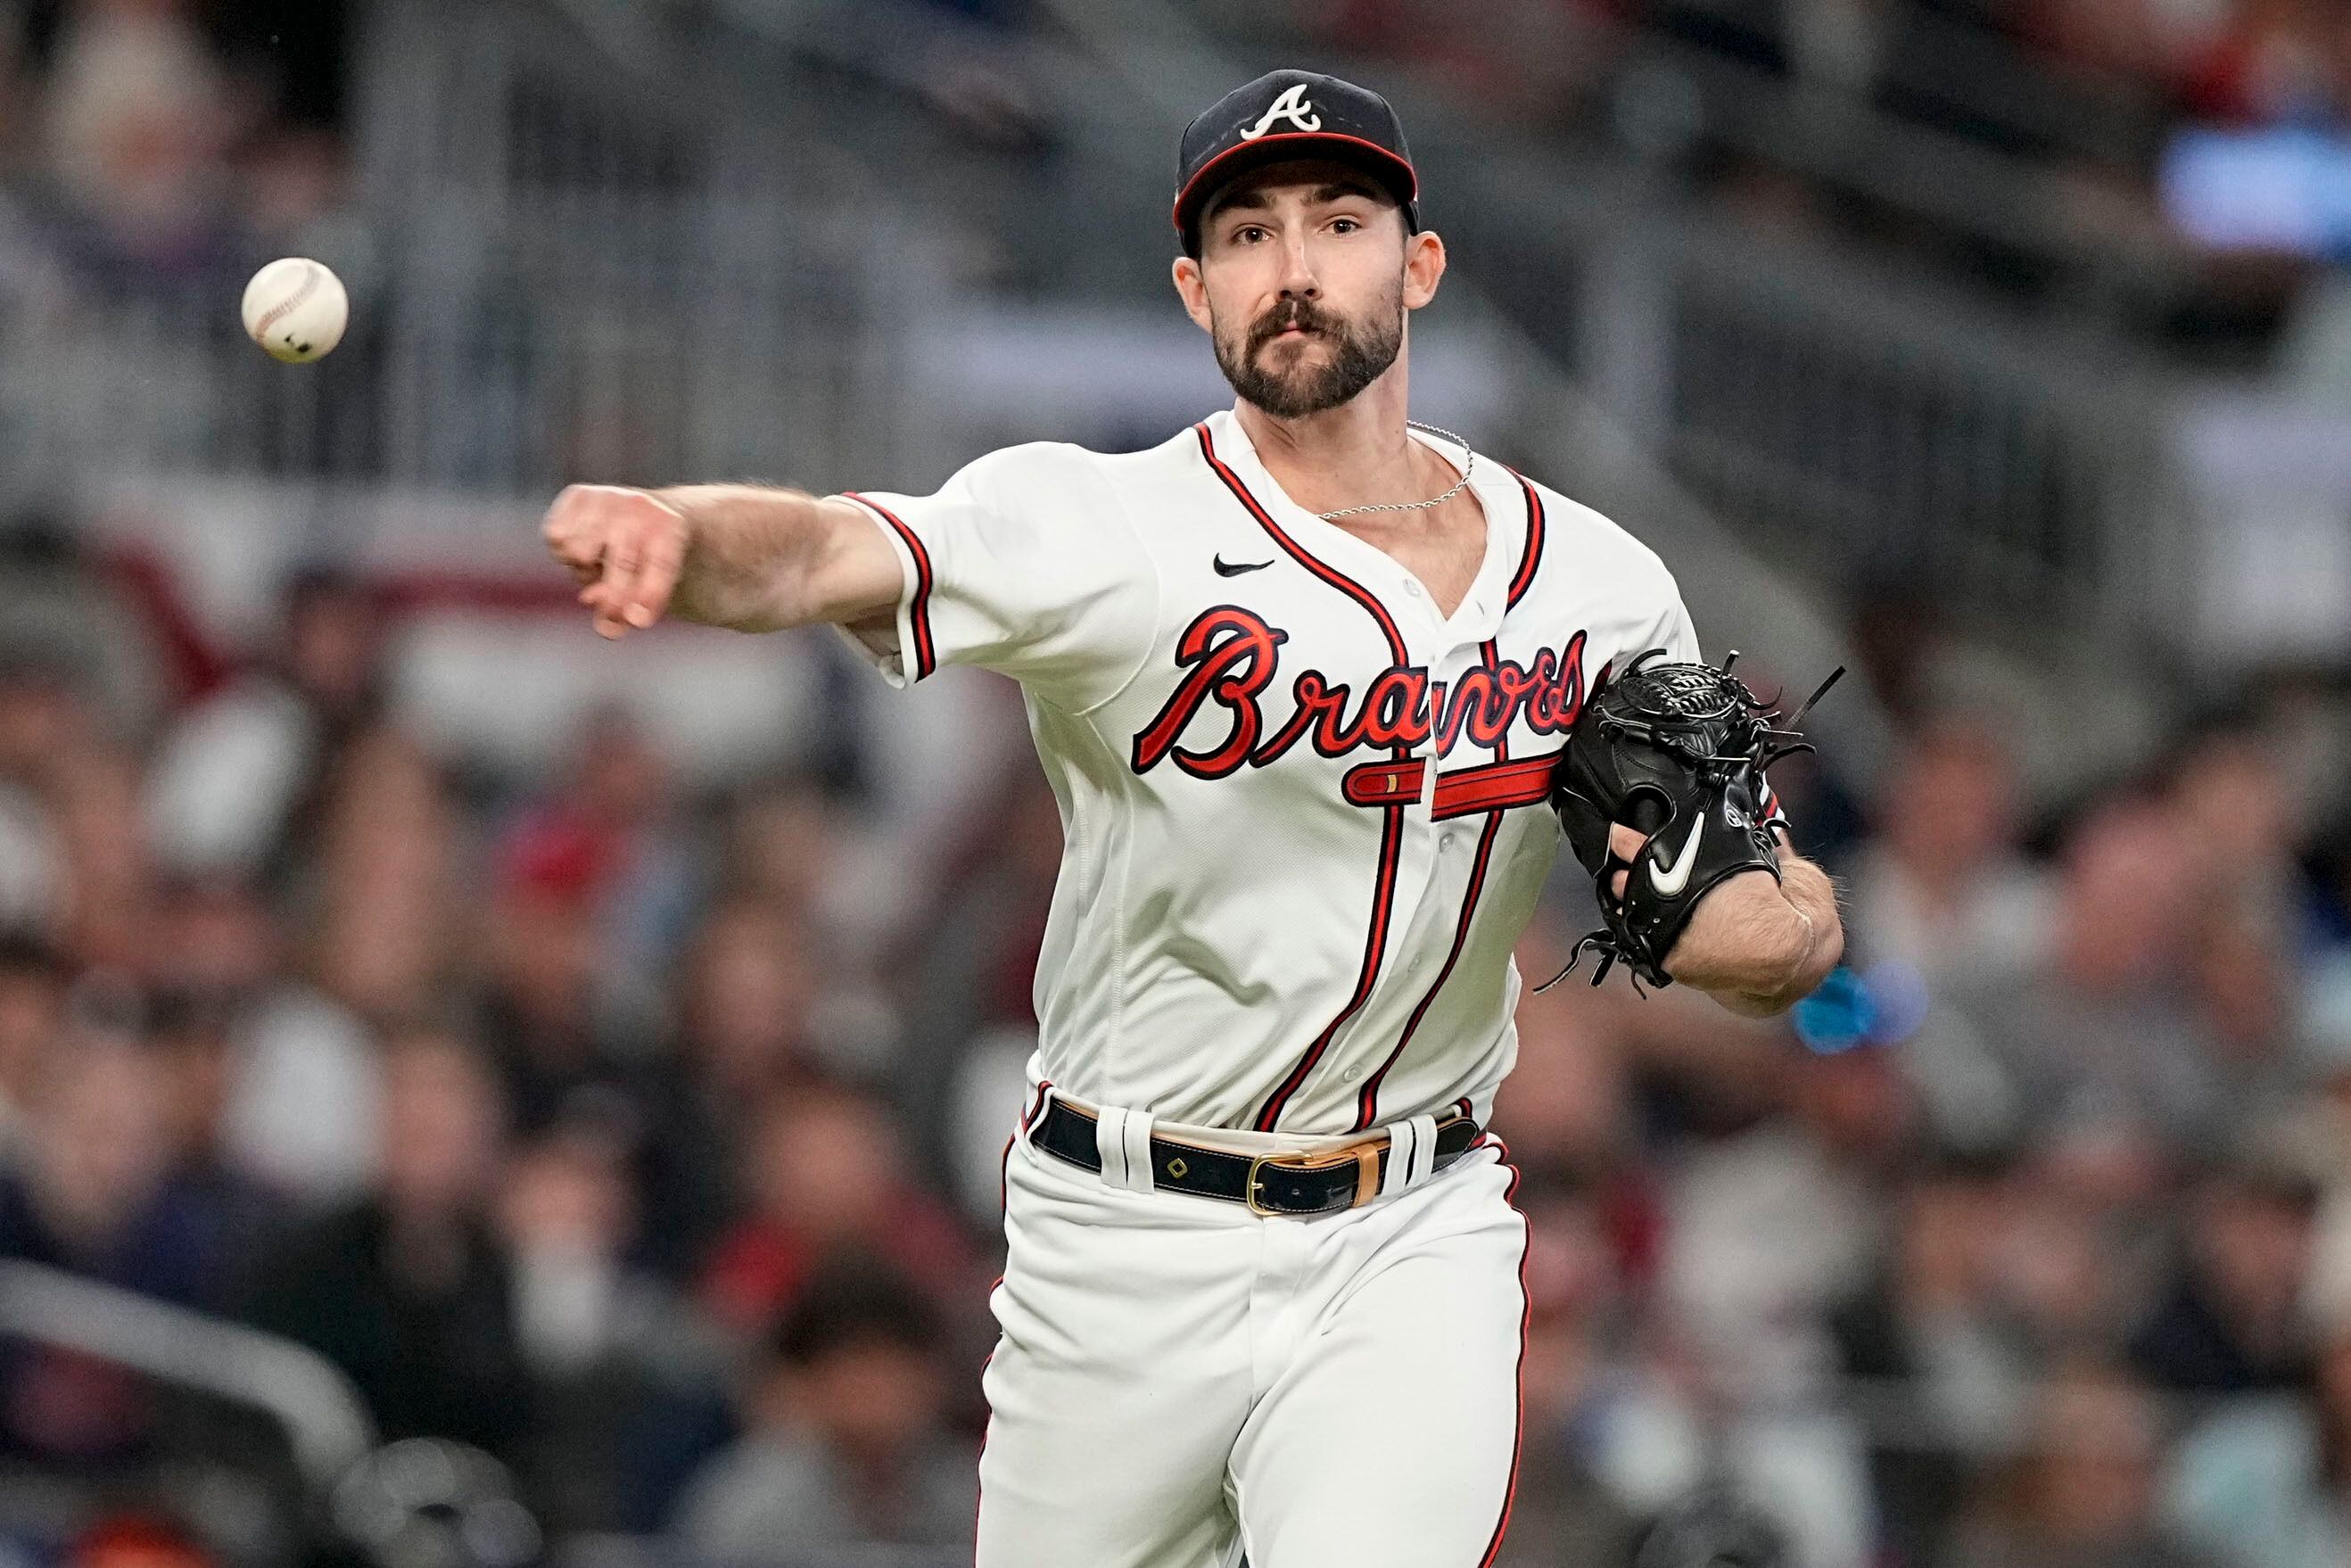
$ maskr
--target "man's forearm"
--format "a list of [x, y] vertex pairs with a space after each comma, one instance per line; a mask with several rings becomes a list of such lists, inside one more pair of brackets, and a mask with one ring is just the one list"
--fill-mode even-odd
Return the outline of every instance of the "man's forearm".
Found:
[[1792, 853], [1782, 852], [1778, 883], [1760, 872], [1743, 873], [1719, 885], [1699, 903], [1665, 964], [1676, 981], [1706, 991], [1732, 1010], [1756, 1017], [1783, 1012], [1816, 987], [1843, 954], [1843, 936], [1833, 882], [1816, 865]]
[[684, 620], [746, 632], [779, 630], [818, 619], [817, 607], [794, 587], [814, 580], [825, 539], [815, 497], [793, 489], [735, 485], [705, 485], [659, 489], [653, 495], [684, 517], [688, 530], [687, 546], [670, 612]]

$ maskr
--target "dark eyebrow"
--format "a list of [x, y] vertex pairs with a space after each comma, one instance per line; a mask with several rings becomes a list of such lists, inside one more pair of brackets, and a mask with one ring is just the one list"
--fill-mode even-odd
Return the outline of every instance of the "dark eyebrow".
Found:
[[1268, 210], [1270, 204], [1260, 186], [1243, 186], [1219, 194], [1210, 204], [1203, 217], [1212, 220], [1229, 211], [1239, 210]]

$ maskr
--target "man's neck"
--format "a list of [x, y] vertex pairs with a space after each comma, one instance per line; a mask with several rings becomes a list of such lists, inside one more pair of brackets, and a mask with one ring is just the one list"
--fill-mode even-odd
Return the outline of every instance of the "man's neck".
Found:
[[1426, 469], [1435, 465], [1405, 432], [1406, 379], [1401, 356], [1389, 370], [1346, 403], [1311, 414], [1284, 419], [1247, 402], [1237, 402], [1236, 416], [1267, 469], [1298, 505], [1317, 512], [1368, 503], [1419, 500], [1431, 477]]

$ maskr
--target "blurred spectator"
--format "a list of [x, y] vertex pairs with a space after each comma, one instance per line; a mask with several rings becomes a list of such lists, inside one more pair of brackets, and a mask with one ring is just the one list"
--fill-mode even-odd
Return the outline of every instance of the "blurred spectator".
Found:
[[1587, 1195], [1573, 1183], [1532, 1178], [1515, 1200], [1528, 1218], [1529, 1248], [1523, 1276], [1529, 1298], [1528, 1335], [1522, 1365], [1524, 1432], [1511, 1527], [1495, 1568], [1552, 1568], [1560, 1563], [1621, 1563], [1629, 1559], [1638, 1502], [1618, 1493], [1625, 1433], [1639, 1424], [1644, 1393], [1639, 1379], [1611, 1364], [1613, 1317], [1624, 1308], [1614, 1257], [1599, 1215]]
[[209, 1288], [205, 1305], [224, 1309], [248, 1299], [253, 1281], [248, 1276], [280, 1233], [288, 1213], [283, 1197], [234, 1164], [224, 1138], [224, 1119], [236, 1053], [234, 1009], [215, 996], [167, 990], [154, 997], [148, 1023], [151, 1049], [162, 1077], [172, 1185], [203, 1211], [207, 1228]]
[[145, 953], [153, 904], [152, 867], [139, 829], [139, 777], [131, 755], [110, 745], [94, 745], [52, 758], [52, 819], [65, 856], [68, 894], [61, 911], [61, 929], [66, 943], [84, 963], [136, 972]]
[[1690, 1148], [1668, 1185], [1659, 1293], [1672, 1321], [1687, 1337], [1708, 1427], [1727, 1428], [1739, 1479], [1768, 1500], [1801, 1561], [1816, 1568], [1854, 1568], [1868, 1552], [1867, 1466], [1861, 1432], [1838, 1406], [1836, 1352], [1826, 1321], [1833, 1305], [1861, 1289], [1886, 1239], [1879, 1195], [1908, 1135], [1912, 1116], [1907, 1090], [1886, 1051], [1862, 1045], [1823, 1056], [1782, 1042], [1774, 1058], [1782, 1105], [1750, 1127]]
[[[1494, 1121], [1531, 1182], [1565, 1182], [1583, 1196], [1610, 1248], [1614, 1270], [1631, 1290], [1646, 1290], [1656, 1279], [1665, 1223], [1662, 1171], [1646, 1156], [1642, 1140], [1645, 1108], [1636, 1102], [1630, 1044], [1613, 1026], [1614, 1019], [1585, 988], [1562, 988], [1540, 997], [1523, 996], [1518, 1020], [1520, 1060], [1498, 1097]], [[1550, 954], [1536, 958], [1535, 948], [1547, 946], [1539, 934], [1520, 959], [1521, 970], [1537, 970]]]
[[1628, 1145], [1629, 1090], [1621, 1046], [1610, 1038], [1595, 1012], [1571, 992], [1523, 999], [1518, 1019], [1519, 1059], [1498, 1097], [1495, 1124], [1508, 1134], [1514, 1155], [1523, 1169], [1568, 1171], [1591, 1179], [1622, 1167], [1638, 1155]]
[[844, 1252], [872, 1253], [903, 1270], [931, 1300], [943, 1305], [976, 1299], [980, 1283], [971, 1249], [949, 1208], [917, 1184], [898, 1130], [879, 1101], [841, 1084], [814, 1082], [771, 1092], [757, 1116], [746, 1151], [744, 1183], [751, 1211], [719, 1239], [703, 1281], [703, 1302], [721, 1325], [742, 1339], [756, 1339], [792, 1306], [825, 1259]]
[[2185, 846], [2193, 842], [2179, 810], [2161, 800], [2125, 797], [2100, 802], [2064, 846], [2054, 918], [2043, 948], [2007, 963], [1988, 963], [1949, 975], [1942, 990], [1950, 1006], [1938, 1009], [1906, 1055], [1942, 1139], [1973, 1148], [2076, 1134], [2154, 1139], [2159, 1152], [2189, 1149], [2216, 1135], [2229, 1116], [2224, 1081], [2177, 980], [2189, 967], [2201, 885]]
[[512, 877], [531, 876], [542, 885], [557, 882], [593, 912], [594, 963], [584, 998], [601, 1032], [621, 1038], [648, 1035], [660, 1011], [660, 983], [689, 933], [700, 891], [701, 865], [684, 832], [667, 762], [641, 724], [624, 709], [608, 708], [592, 715], [574, 742], [567, 773], [551, 797], [528, 809], [506, 834], [502, 851]]
[[2208, 1041], [2222, 1102], [2220, 1123], [2230, 1136], [2273, 1118], [2290, 1106], [2302, 1086], [2303, 1065], [2298, 1059], [2297, 973], [2290, 927], [2291, 909], [2283, 904], [2241, 896], [2223, 898], [2207, 906], [2192, 941], [2191, 994], [2198, 1029]]
[[654, 1131], [645, 1154], [648, 1207], [662, 1217], [661, 1233], [652, 1239], [654, 1259], [679, 1272], [700, 1265], [710, 1245], [739, 1211], [747, 1146], [761, 1110], [779, 1088], [807, 1082], [818, 1071], [814, 1019], [819, 982], [809, 927], [777, 905], [749, 896], [733, 896], [711, 908], [693, 939], [675, 990], [681, 1036], [655, 1086]]
[[2164, 1436], [2158, 1411], [2145, 1390], [2116, 1371], [2088, 1364], [2065, 1371], [2045, 1385], [2026, 1437], [2027, 1445], [1947, 1562], [1953, 1568], [2209, 1568], [2213, 1560], [2186, 1543], [2158, 1521], [2154, 1508], [2156, 1467]]
[[439, 763], [407, 736], [391, 727], [375, 727], [356, 735], [340, 756], [320, 803], [316, 879], [297, 905], [313, 919], [312, 970], [322, 988], [345, 1004], [377, 1021], [437, 1005], [459, 937], [459, 818]]
[[30, 1115], [37, 1076], [64, 1024], [69, 972], [61, 956], [31, 936], [0, 934], [0, 1161], [14, 1160], [35, 1128]]
[[129, 1035], [81, 1026], [64, 1032], [43, 1056], [32, 1103], [32, 1128], [21, 1162], [0, 1176], [0, 1255], [28, 1259], [172, 1301], [193, 1303], [208, 1300], [220, 1242], [208, 1215], [172, 1181], [174, 1162], [169, 1082], [160, 1055]]
[[951, 1438], [941, 1423], [946, 1391], [938, 1364], [939, 1323], [919, 1288], [883, 1266], [844, 1259], [811, 1277], [802, 1296], [774, 1333], [769, 1358], [747, 1400], [749, 1435], [711, 1462], [691, 1485], [675, 1517], [682, 1542], [710, 1562], [747, 1564], [792, 1563], [812, 1553], [870, 1545], [968, 1547], [977, 1500], [976, 1457], [970, 1446]]
[[319, 570], [295, 574], [280, 592], [277, 645], [257, 669], [179, 718], [163, 738], [147, 785], [148, 829], [162, 862], [177, 871], [283, 877], [309, 852], [317, 812], [340, 755], [377, 716], [382, 697], [384, 634], [381, 608], [371, 591], [337, 571]]
[[2278, 123], [2324, 112], [2330, 98], [2340, 99], [2341, 84], [2328, 83], [2328, 7], [2304, 0], [2244, 0], [2213, 13], [2215, 22], [2181, 71], [2183, 104], [2199, 117], [2220, 121]]
[[158, 717], [164, 697], [161, 649], [133, 603], [118, 591], [86, 538], [86, 528], [75, 509], [59, 501], [29, 503], [0, 517], [0, 646], [39, 649], [86, 699], [99, 734], [122, 744], [142, 737]]
[[2168, 792], [2179, 813], [2185, 834], [2183, 848], [2195, 859], [2207, 896], [2222, 904], [2237, 904], [2283, 927], [2291, 922], [2303, 901], [2302, 875], [2295, 862], [2296, 847], [2307, 825], [2299, 820], [2296, 792], [2287, 767], [2290, 747], [2260, 719], [2249, 715], [2216, 718], [2194, 729], [2179, 745]]
[[2171, 1511], [2185, 1531], [2230, 1568], [2330, 1568], [2351, 1560], [2351, 1293], [2339, 1289], [2347, 1281], [2330, 1282], [2313, 1299], [2320, 1342], [2313, 1399], [2281, 1396], [2231, 1402], [2188, 1436], [2178, 1455], [2169, 1484]]
[[1863, 1046], [1824, 1056], [1784, 1045], [1781, 1050], [1786, 1109], [1736, 1134], [1690, 1151], [1670, 1191], [1663, 1286], [1678, 1316], [1698, 1337], [1709, 1363], [1731, 1379], [1741, 1398], [1806, 1399], [1821, 1396], [1835, 1358], [1824, 1327], [1827, 1309], [1862, 1289], [1884, 1234], [1879, 1192], [1906, 1138], [1910, 1112], [1907, 1091], [1886, 1051]]
[[[119, 872], [138, 855], [137, 834], [110, 846], [103, 839], [110, 823], [108, 809], [114, 801], [106, 786], [115, 778], [94, 714], [81, 690], [81, 674], [52, 647], [29, 643], [0, 647], [0, 926], [39, 933], [79, 959], [101, 956], [83, 951], [82, 941], [123, 938], [122, 922], [133, 913], [124, 908], [120, 895], [136, 891], [120, 882], [86, 889], [77, 880], [83, 872]], [[77, 787], [88, 782], [92, 799], [78, 800]], [[118, 951], [105, 955], [120, 963], [129, 956]]]
[[194, 23], [188, 0], [83, 0], [64, 11], [47, 70], [43, 137], [48, 172], [66, 201], [92, 222], [93, 264], [167, 276], [208, 265], [225, 248], [227, 153], [235, 139], [264, 113], [264, 105], [236, 91]]
[[441, 1005], [457, 936], [456, 821], [436, 764], [403, 736], [381, 727], [355, 736], [339, 756], [316, 806], [315, 858], [304, 862], [304, 885], [292, 902], [305, 939], [299, 969], [256, 1001], [246, 1026], [225, 1118], [235, 1164], [314, 1203], [345, 1197], [372, 1171], [377, 1151], [378, 1061], [371, 1041], [373, 1026]]
[[2264, 1130], [2274, 1142], [2304, 1161], [2308, 1171], [2336, 1197], [2351, 1196], [2351, 959], [2338, 957], [2324, 965], [2312, 977], [2302, 996], [2297, 1035], [2295, 1099], [2273, 1111]]
[[2250, 1156], [2220, 1165], [2196, 1186], [2188, 1206], [2184, 1258], [2169, 1290], [2130, 1341], [2131, 1358], [2138, 1370], [2157, 1385], [2195, 1395], [2236, 1395], [2276, 1391], [2303, 1385], [2308, 1375], [2303, 1310], [2310, 1269], [2318, 1194], [2307, 1176]]
[[1854, 1402], [1867, 1416], [1873, 1493], [1883, 1549], [1893, 1564], [1928, 1564], [1940, 1560], [1949, 1529], [1966, 1498], [1969, 1480], [2018, 1425], [2031, 1369], [2007, 1322], [1995, 1278], [2009, 1207], [2005, 1183], [1997, 1169], [1982, 1163], [1948, 1162], [1913, 1174], [1897, 1194], [1896, 1230], [1881, 1270], [1866, 1290], [1840, 1305], [1831, 1320], [1844, 1375], [1859, 1381]]
[[516, 1315], [512, 1270], [490, 1227], [488, 1207], [502, 1128], [496, 1082], [475, 1049], [455, 1035], [423, 1028], [398, 1034], [384, 1048], [380, 1177], [366, 1197], [311, 1226], [284, 1247], [265, 1269], [252, 1311], [257, 1324], [308, 1343], [340, 1365], [357, 1385], [387, 1437], [443, 1435], [500, 1452], [523, 1432], [529, 1417], [528, 1377]]
[[831, 799], [812, 783], [781, 779], [746, 792], [735, 804], [727, 823], [724, 860], [729, 887], [774, 908], [831, 915], [840, 897], [836, 886], [852, 827]]
[[[172, 1182], [166, 1082], [160, 1064], [147, 1049], [126, 1035], [78, 1028], [60, 1036], [42, 1059], [30, 1104], [32, 1131], [15, 1166], [0, 1174], [0, 1256], [68, 1270], [110, 1284], [190, 1305], [210, 1299], [223, 1260], [222, 1237], [202, 1201]], [[40, 1455], [90, 1463], [124, 1458], [151, 1438], [154, 1410], [145, 1384], [132, 1373], [70, 1351], [26, 1343], [0, 1362], [0, 1445]]]
[[505, 1080], [507, 1099], [521, 1127], [537, 1128], [550, 1124], [569, 1094], [585, 1087], [611, 1083], [622, 1072], [600, 1030], [597, 1002], [600, 970], [595, 896], [601, 873], [598, 845], [584, 832], [559, 829], [508, 840], [496, 870], [483, 936], [479, 1028]]
[[68, 1545], [62, 1559], [65, 1568], [214, 1568], [221, 1560], [191, 1531], [175, 1523], [143, 1511], [123, 1511], [104, 1516], [83, 1530]]
[[622, 1124], [581, 1113], [517, 1150], [501, 1184], [496, 1218], [513, 1265], [516, 1335], [531, 1380], [534, 1419], [517, 1456], [538, 1519], [550, 1531], [648, 1529], [657, 1522], [706, 1434], [723, 1433], [718, 1351], [707, 1331], [664, 1283], [627, 1260], [639, 1222], [627, 1168], [627, 1133]]
[[2045, 881], [2026, 866], [2018, 851], [2013, 764], [1991, 725], [1954, 715], [1928, 724], [1900, 747], [1876, 813], [1876, 835], [1858, 859], [1849, 884], [1851, 924], [1869, 962], [1901, 962], [1932, 977], [1984, 966], [2016, 967], [2046, 946], [2049, 914]]
[[[1032, 768], [1005, 779], [955, 825], [958, 841], [923, 862], [931, 893], [883, 967], [899, 980], [909, 1028], [902, 1049], [891, 1062], [896, 1081], [916, 1084], [953, 1083], [972, 1042], [992, 1025], [1033, 1027], [1036, 967], [1053, 902], [1062, 850], [1061, 813], [1052, 791]], [[917, 1145], [925, 1152], [945, 1147], [953, 1130], [953, 1098], [947, 1094], [903, 1095], [898, 1106]], [[933, 1169], [945, 1178], [952, 1163], [940, 1160]]]
[[222, 1113], [224, 1153], [230, 1164], [298, 1202], [317, 1207], [348, 1197], [372, 1176], [377, 1158], [381, 1066], [373, 1032], [362, 1020], [317, 988], [298, 977], [256, 998], [241, 1019]]
[[2144, 1142], [2105, 1129], [2033, 1150], [2017, 1161], [2007, 1174], [2003, 1221], [1993, 1233], [1995, 1281], [2001, 1311], [2037, 1375], [2084, 1357], [2107, 1354], [2126, 1332], [2147, 1280], [2132, 1264], [2126, 1235], [2159, 1178], [2152, 1153]]

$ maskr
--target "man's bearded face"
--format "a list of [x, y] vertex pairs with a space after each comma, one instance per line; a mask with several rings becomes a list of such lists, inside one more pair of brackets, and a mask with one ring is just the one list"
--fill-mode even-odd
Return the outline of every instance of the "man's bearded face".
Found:
[[1353, 319], [1311, 299], [1293, 297], [1280, 299], [1244, 329], [1217, 319], [1213, 335], [1216, 356], [1223, 374], [1241, 399], [1277, 417], [1296, 418], [1344, 404], [1385, 371], [1396, 359], [1403, 340], [1405, 314], [1400, 276], [1381, 298]]

